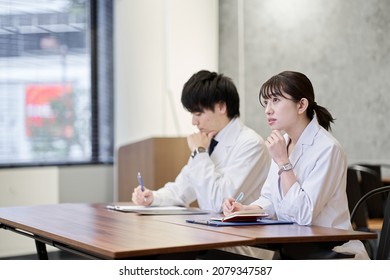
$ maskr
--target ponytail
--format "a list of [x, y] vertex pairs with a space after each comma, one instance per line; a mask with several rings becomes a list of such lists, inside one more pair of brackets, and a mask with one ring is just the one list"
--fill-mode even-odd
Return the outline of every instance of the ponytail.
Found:
[[309, 118], [313, 120], [314, 114], [315, 111], [316, 115], [319, 124], [326, 129], [326, 130], [331, 131], [331, 123], [334, 123], [334, 119], [335, 120], [331, 114], [326, 108], [319, 105], [315, 102], [311, 102], [313, 103], [308, 107], [307, 112]]

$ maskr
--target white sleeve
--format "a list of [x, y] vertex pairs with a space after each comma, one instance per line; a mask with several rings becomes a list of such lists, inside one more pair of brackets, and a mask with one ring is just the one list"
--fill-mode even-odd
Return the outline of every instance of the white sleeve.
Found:
[[277, 211], [279, 219], [293, 221], [299, 224], [304, 225], [312, 224], [313, 219], [318, 215], [326, 205], [338, 191], [343, 190], [345, 176], [344, 171], [346, 168], [346, 158], [342, 150], [337, 146], [330, 146], [325, 150], [318, 154], [317, 158], [313, 159], [312, 163], [310, 164], [311, 170], [305, 170], [307, 174], [302, 182], [297, 181], [286, 194], [282, 200]]
[[203, 209], [217, 212], [221, 212], [222, 208], [222, 204], [225, 198], [234, 196], [241, 191], [245, 193], [247, 201], [253, 201], [254, 197], [258, 197], [262, 185], [268, 173], [270, 161], [269, 154], [261, 138], [249, 138], [233, 146], [226, 156], [226, 159], [220, 164], [215, 164], [206, 153], [201, 153], [188, 163], [188, 167], [183, 174], [192, 185], [197, 197], [199, 206]]
[[188, 164], [182, 168], [182, 170], [176, 178], [174, 182], [170, 182], [166, 183], [163, 187], [153, 192], [154, 199], [152, 205], [155, 206], [170, 206], [174, 205], [179, 206], [187, 206], [196, 199], [196, 195], [192, 188], [191, 189], [190, 183], [186, 181], [183, 175], [187, 171], [184, 171], [188, 168]]

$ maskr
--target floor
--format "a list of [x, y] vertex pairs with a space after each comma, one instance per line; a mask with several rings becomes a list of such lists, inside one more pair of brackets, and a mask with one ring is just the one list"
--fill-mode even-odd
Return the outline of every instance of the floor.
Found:
[[[86, 260], [86, 258], [67, 252], [63, 251], [58, 251], [54, 252], [48, 252], [48, 256], [49, 260]], [[0, 260], [38, 260], [37, 256], [36, 254], [32, 254], [30, 255], [25, 255], [13, 257], [4, 258], [0, 258]]]

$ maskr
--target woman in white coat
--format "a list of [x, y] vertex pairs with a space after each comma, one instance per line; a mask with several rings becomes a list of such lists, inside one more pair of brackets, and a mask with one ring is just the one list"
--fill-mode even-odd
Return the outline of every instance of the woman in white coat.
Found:
[[[309, 79], [302, 73], [290, 71], [286, 71], [272, 77], [262, 85], [259, 96], [260, 102], [264, 107], [268, 123], [272, 131], [265, 142], [273, 160], [269, 172], [258, 199], [249, 205], [236, 204], [233, 198], [226, 199], [223, 204], [223, 209], [225, 216], [236, 211], [263, 208], [275, 219], [291, 221], [301, 225], [314, 225], [344, 229], [352, 229], [351, 225], [346, 190], [347, 159], [341, 145], [328, 131], [334, 119], [328, 110], [315, 102], [314, 90]], [[369, 258], [361, 241], [351, 241], [333, 249], [342, 252], [355, 254], [355, 258], [364, 259]]]

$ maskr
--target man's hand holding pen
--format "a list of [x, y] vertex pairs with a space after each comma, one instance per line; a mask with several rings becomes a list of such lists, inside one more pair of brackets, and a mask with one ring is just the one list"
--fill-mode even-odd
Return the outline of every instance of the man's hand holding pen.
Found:
[[139, 186], [138, 187], [134, 189], [134, 191], [132, 195], [132, 202], [138, 205], [150, 206], [153, 201], [153, 192], [145, 188], [144, 185], [142, 177], [140, 173], [141, 172], [138, 172], [137, 177], [139, 184]]
[[132, 202], [138, 205], [150, 206], [153, 201], [153, 192], [150, 190], [143, 187], [144, 191], [142, 191], [142, 187], [140, 186], [139, 186], [135, 188], [132, 195]]

